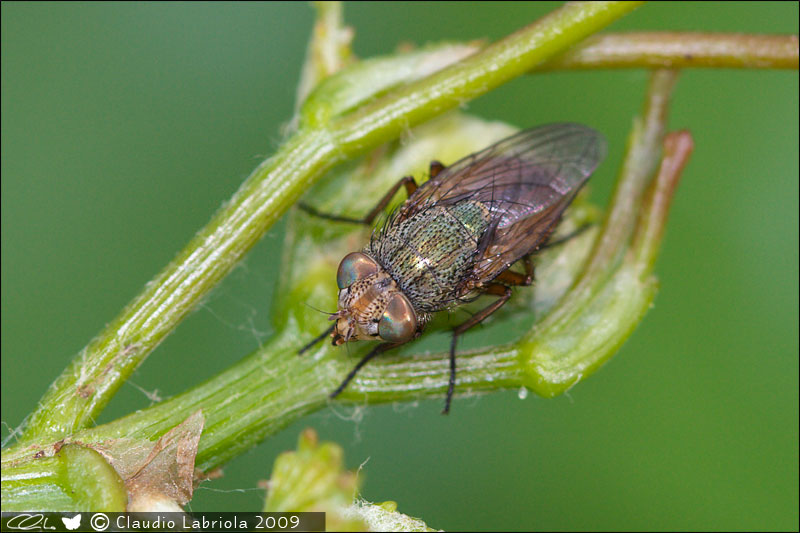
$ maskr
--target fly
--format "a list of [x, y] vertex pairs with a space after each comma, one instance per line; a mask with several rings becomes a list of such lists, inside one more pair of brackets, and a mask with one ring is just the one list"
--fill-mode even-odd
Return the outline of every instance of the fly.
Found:
[[[371, 225], [401, 186], [407, 191], [408, 200], [396, 209], [382, 226], [374, 229], [367, 247], [344, 256], [337, 270], [338, 310], [330, 318], [335, 324], [301, 350], [300, 354], [330, 334], [334, 346], [357, 340], [383, 341], [362, 358], [330, 397], [338, 396], [368, 360], [419, 337], [433, 313], [462, 305], [485, 293], [498, 298], [453, 330], [450, 348], [450, 374], [444, 412], [448, 414], [456, 381], [456, 349], [458, 337], [499, 309], [511, 296], [513, 286], [529, 286], [534, 278], [531, 254], [546, 243], [562, 214], [606, 154], [605, 140], [599, 132], [581, 124], [557, 123], [521, 131], [447, 167], [435, 161], [430, 164], [430, 179], [419, 187], [411, 176], [402, 178], [362, 220], [320, 213], [310, 206], [300, 205], [307, 212], [329, 219]], [[525, 274], [509, 270], [518, 260], [523, 262]]]

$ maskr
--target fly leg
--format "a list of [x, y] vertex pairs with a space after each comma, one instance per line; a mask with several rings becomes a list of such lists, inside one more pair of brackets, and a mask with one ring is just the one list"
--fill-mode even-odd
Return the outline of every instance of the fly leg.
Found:
[[358, 371], [368, 362], [375, 357], [380, 354], [399, 345], [400, 344], [388, 343], [381, 343], [363, 357], [351, 371], [337, 388], [337, 389], [330, 394], [329, 398], [333, 399], [341, 393], [355, 376]]
[[504, 271], [495, 278], [495, 281], [508, 285], [515, 286], [530, 286], [535, 278], [533, 274], [534, 270], [530, 254], [523, 257], [522, 260], [524, 265], [525, 273], [523, 274], [509, 270], [508, 269]]
[[334, 323], [322, 333], [300, 349], [298, 352], [298, 355], [302, 355], [306, 351], [324, 339], [331, 334], [335, 327], [337, 323]]
[[436, 160], [432, 160], [429, 166], [429, 175], [431, 179], [435, 178], [440, 172], [446, 168], [442, 163]]
[[298, 203], [298, 207], [310, 214], [322, 218], [335, 221], [353, 223], [367, 225], [371, 225], [377, 215], [383, 211], [400, 187], [405, 187], [407, 194], [410, 196], [418, 187], [413, 177], [407, 175], [397, 182], [384, 196], [378, 203], [365, 217], [358, 219], [323, 213], [311, 206], [302, 202]]
[[541, 251], [546, 249], [555, 247], [565, 243], [573, 238], [578, 236], [594, 225], [592, 224], [586, 224], [578, 228], [566, 235], [557, 239], [549, 241], [539, 247], [537, 251]]
[[[454, 329], [451, 341], [450, 354], [450, 372], [447, 395], [444, 409], [441, 414], [448, 414], [450, 409], [451, 402], [454, 392], [456, 373], [456, 364], [455, 355], [458, 336], [463, 333], [486, 318], [504, 305], [511, 295], [512, 291], [510, 287], [497, 283], [492, 283], [485, 288], [485, 293], [499, 296], [498, 300], [495, 301], [478, 312], [465, 322]], [[522, 274], [512, 273], [521, 277]]]
[[[442, 414], [448, 414], [454, 390], [456, 370], [455, 361], [455, 352], [458, 336], [475, 325], [479, 323], [505, 304], [511, 295], [511, 286], [528, 286], [532, 284], [534, 277], [534, 270], [530, 253], [522, 258], [525, 272], [521, 273], [512, 271], [507, 269], [495, 278], [495, 282], [486, 287], [485, 293], [499, 296], [499, 299], [477, 313], [455, 329], [451, 340], [450, 359], [450, 376], [445, 407]], [[560, 245], [591, 227], [587, 225], [579, 228], [566, 236], [541, 247], [540, 250], [548, 247]]]

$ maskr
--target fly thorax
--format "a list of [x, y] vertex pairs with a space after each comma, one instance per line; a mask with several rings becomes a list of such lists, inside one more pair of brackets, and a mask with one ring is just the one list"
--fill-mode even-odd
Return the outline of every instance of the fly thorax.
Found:
[[433, 312], [450, 307], [463, 297], [462, 288], [467, 282], [477, 254], [480, 241], [489, 224], [490, 214], [487, 208], [481, 203], [465, 200], [453, 205], [428, 207], [410, 218], [399, 221], [391, 220], [370, 244], [370, 252], [397, 282], [400, 289], [418, 312]]
[[381, 271], [355, 281], [348, 287], [340, 290], [338, 306], [339, 310], [336, 332], [346, 342], [350, 340], [380, 340], [378, 333], [379, 324], [393, 295], [399, 291], [396, 283], [386, 272]]

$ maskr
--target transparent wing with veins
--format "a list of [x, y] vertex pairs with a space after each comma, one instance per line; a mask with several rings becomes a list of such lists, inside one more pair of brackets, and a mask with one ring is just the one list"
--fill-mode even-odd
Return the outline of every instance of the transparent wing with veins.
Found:
[[547, 238], [563, 212], [603, 158], [606, 150], [605, 140], [599, 132], [581, 124], [556, 123], [522, 131], [483, 150], [460, 160], [445, 169], [414, 192], [396, 214], [396, 221], [401, 221], [433, 206], [449, 206], [463, 201], [478, 202], [488, 210], [490, 223], [478, 244], [477, 256], [471, 279], [480, 282], [489, 281], [515, 262], [541, 245]]

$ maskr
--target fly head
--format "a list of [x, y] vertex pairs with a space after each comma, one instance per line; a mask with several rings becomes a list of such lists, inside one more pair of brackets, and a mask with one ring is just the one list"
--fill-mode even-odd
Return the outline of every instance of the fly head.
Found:
[[338, 312], [331, 316], [331, 320], [337, 320], [332, 335], [334, 345], [339, 345], [352, 340], [380, 340], [400, 345], [413, 339], [420, 333], [422, 324], [408, 298], [402, 293], [393, 279], [373, 258], [363, 252], [354, 252], [344, 257], [338, 269], [337, 282], [339, 287]]

